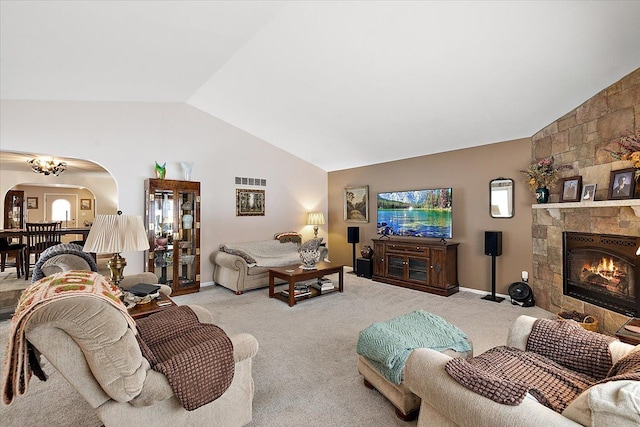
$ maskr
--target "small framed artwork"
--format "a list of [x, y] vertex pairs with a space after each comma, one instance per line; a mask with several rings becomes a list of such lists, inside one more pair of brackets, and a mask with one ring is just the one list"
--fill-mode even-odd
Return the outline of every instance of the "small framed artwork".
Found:
[[38, 209], [38, 198], [36, 197], [27, 197], [26, 200], [27, 209]]
[[80, 199], [80, 209], [83, 210], [91, 210], [91, 204], [92, 206], [91, 199]]
[[624, 199], [628, 199], [633, 198], [635, 181], [634, 182], [635, 167], [626, 169], [611, 171], [610, 184], [609, 182], [608, 198], [609, 200]]
[[240, 189], [236, 189], [236, 216], [265, 216], [265, 190]]
[[573, 176], [575, 177], [564, 178], [562, 181], [562, 191], [560, 195], [560, 202], [577, 202], [580, 200], [582, 187], [582, 176]]
[[368, 211], [369, 213], [368, 192], [368, 185], [356, 186], [345, 187], [343, 195], [344, 201], [344, 218], [345, 222], [369, 222]]
[[585, 202], [590, 201], [594, 201], [595, 199], [595, 195], [597, 184], [588, 184], [583, 187], [581, 198], [581, 201]]

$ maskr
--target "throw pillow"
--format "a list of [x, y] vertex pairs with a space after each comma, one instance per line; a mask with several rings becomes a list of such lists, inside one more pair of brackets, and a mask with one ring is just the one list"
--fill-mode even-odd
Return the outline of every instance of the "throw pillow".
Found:
[[616, 362], [607, 374], [607, 379], [612, 380], [626, 379], [631, 380], [640, 381], [640, 350], [634, 350]]
[[301, 237], [299, 233], [291, 231], [291, 232], [276, 233], [273, 238], [280, 241], [280, 243], [293, 242], [297, 244], [301, 244]]

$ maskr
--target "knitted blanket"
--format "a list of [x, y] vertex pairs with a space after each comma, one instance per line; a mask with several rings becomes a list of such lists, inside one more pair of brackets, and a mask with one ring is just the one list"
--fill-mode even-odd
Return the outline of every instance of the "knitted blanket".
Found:
[[252, 259], [256, 265], [262, 267], [278, 267], [295, 264], [300, 262], [300, 257], [298, 251], [299, 247], [296, 243], [290, 242], [280, 243], [279, 239], [252, 242], [225, 244], [220, 247], [222, 251], [242, 256], [241, 253], [246, 254], [242, 257], [247, 259], [250, 264]]
[[197, 316], [188, 306], [177, 306], [169, 308], [145, 318], [138, 320], [138, 339], [143, 355], [149, 362], [152, 368], [166, 376], [176, 396], [186, 410], [194, 410], [220, 397], [230, 386], [234, 376], [235, 364], [231, 340], [222, 329], [215, 325], [199, 323]]
[[453, 359], [446, 364], [445, 369], [448, 374], [465, 387], [487, 398], [506, 405], [519, 405], [529, 392], [541, 403], [557, 412], [561, 412], [579, 395], [598, 381], [606, 377], [612, 365], [611, 355], [608, 346], [614, 338], [584, 330], [577, 323], [557, 320], [538, 319], [534, 324], [526, 346], [526, 351], [509, 347], [497, 347], [471, 359]]
[[471, 351], [471, 347], [467, 340], [467, 336], [460, 329], [438, 316], [422, 310], [418, 310], [384, 322], [375, 323], [365, 329], [360, 333], [357, 345], [357, 353], [369, 359], [374, 367], [387, 379], [396, 384], [400, 384], [402, 380], [402, 374], [406, 361], [415, 348], [428, 348], [440, 351], [451, 349], [461, 352]]
[[2, 378], [3, 402], [10, 405], [16, 395], [24, 395], [28, 390], [28, 384], [34, 372], [40, 380], [47, 380], [40, 368], [35, 351], [28, 343], [25, 336], [25, 327], [29, 320], [36, 310], [58, 300], [80, 296], [97, 298], [108, 302], [120, 310], [132, 329], [136, 330], [135, 322], [128, 313], [126, 307], [119, 299], [121, 292], [117, 286], [111, 284], [107, 278], [95, 272], [71, 270], [46, 277], [33, 284], [23, 291], [20, 298], [15, 312], [12, 318]]

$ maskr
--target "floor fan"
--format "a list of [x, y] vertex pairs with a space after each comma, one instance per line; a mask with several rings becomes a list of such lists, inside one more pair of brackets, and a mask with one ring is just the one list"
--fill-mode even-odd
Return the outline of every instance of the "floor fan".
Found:
[[511, 298], [511, 303], [514, 305], [520, 305], [523, 307], [531, 307], [535, 305], [535, 301], [531, 287], [525, 282], [515, 282], [510, 285], [508, 291], [509, 295]]

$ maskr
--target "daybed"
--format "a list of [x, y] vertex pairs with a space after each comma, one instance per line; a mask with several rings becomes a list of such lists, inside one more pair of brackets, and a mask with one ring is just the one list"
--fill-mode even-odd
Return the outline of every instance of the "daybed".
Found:
[[[232, 290], [238, 295], [242, 294], [244, 291], [268, 286], [269, 282], [268, 268], [279, 267], [298, 264], [302, 263], [298, 252], [302, 237], [296, 233], [280, 233], [275, 235], [274, 240], [269, 240], [220, 245], [220, 250], [214, 251], [210, 256], [210, 260], [214, 265], [213, 282]], [[326, 260], [328, 253], [326, 246], [319, 246], [320, 260]], [[321, 245], [322, 238], [317, 241]]]
[[[413, 351], [407, 362], [405, 369], [405, 381], [410, 390], [422, 399], [418, 422], [418, 426], [481, 426], [507, 427], [528, 426], [534, 427], [545, 426], [636, 426], [640, 424], [640, 381], [622, 380], [605, 382], [591, 386], [582, 392], [560, 413], [540, 403], [528, 394], [521, 403], [514, 406], [500, 403], [476, 393], [462, 385], [445, 371], [445, 366], [451, 359], [448, 355], [429, 349], [421, 348]], [[506, 346], [525, 350], [536, 319], [528, 316], [520, 316], [511, 327]], [[640, 348], [614, 340], [608, 346], [613, 363], [627, 356], [624, 360], [631, 358], [636, 361], [631, 366], [636, 366]], [[564, 356], [576, 353], [581, 349], [567, 346], [561, 342], [556, 341], [547, 348], [565, 348]], [[457, 359], [460, 364], [468, 363], [469, 359]], [[578, 360], [595, 360], [587, 357]]]

